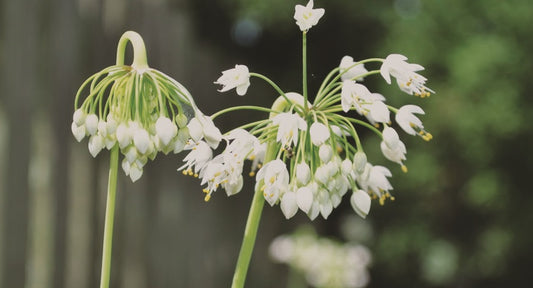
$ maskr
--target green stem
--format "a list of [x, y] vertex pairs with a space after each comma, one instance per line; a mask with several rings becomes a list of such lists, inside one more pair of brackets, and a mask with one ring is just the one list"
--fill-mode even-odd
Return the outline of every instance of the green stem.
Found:
[[[260, 185], [258, 185], [253, 198], [248, 217], [241, 247], [232, 283], [232, 288], [243, 288], [256, 239], [258, 228], [265, 199], [261, 190]], [[293, 100], [296, 104], [304, 100], [293, 95], [290, 100], [282, 95], [274, 102], [271, 108], [272, 110], [281, 112], [293, 105]], [[277, 143], [274, 141], [270, 141], [266, 150], [263, 163], [267, 163], [277, 158], [276, 157]], [[278, 114], [271, 112], [269, 119]]]
[[[231, 287], [234, 288], [242, 288], [244, 285], [256, 238], [260, 220], [265, 201], [262, 190], [259, 187], [255, 192], [249, 212], [242, 243]], [[275, 158], [275, 142], [271, 142], [266, 152], [264, 163], [267, 163]]]
[[[306, 31], [304, 31], [302, 35], [302, 73], [303, 77], [302, 78], [302, 82], [303, 88], [302, 86], [304, 100], [304, 104], [308, 102], [307, 81], [307, 63], [306, 42], [307, 44], [306, 35]], [[304, 115], [307, 115], [309, 108], [307, 105], [304, 108]]]
[[251, 106], [247, 105], [249, 106], [236, 106], [227, 108], [219, 111], [210, 116], [212, 120], [213, 120], [219, 116], [226, 113], [234, 111], [243, 110], [254, 110], [264, 112], [276, 112], [271, 109], [258, 106]]
[[109, 283], [111, 266], [112, 246], [113, 228], [114, 220], [115, 204], [117, 181], [119, 147], [117, 143], [111, 150], [110, 162], [108, 186], [106, 210], [103, 245], [100, 288], [109, 288]]
[[116, 65], [124, 65], [124, 60], [125, 48], [128, 41], [132, 44], [134, 53], [133, 54], [133, 66], [137, 69], [148, 69], [146, 49], [142, 38], [137, 32], [131, 31], [126, 31], [122, 36], [119, 41], [117, 48], [117, 59]]

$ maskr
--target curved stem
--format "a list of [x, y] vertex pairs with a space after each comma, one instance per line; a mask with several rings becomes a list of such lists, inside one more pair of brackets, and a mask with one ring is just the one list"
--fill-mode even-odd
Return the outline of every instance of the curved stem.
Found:
[[226, 113], [234, 111], [243, 110], [254, 110], [264, 112], [277, 112], [271, 109], [258, 106], [252, 106], [248, 105], [246, 106], [236, 106], [227, 108], [219, 111], [210, 116], [212, 120], [213, 120], [219, 116]]
[[121, 37], [118, 44], [117, 48], [117, 52], [116, 65], [124, 65], [124, 60], [125, 48], [128, 41], [132, 44], [133, 48], [133, 62], [132, 66], [138, 69], [148, 69], [146, 49], [142, 38], [137, 32], [131, 31], [126, 31]]
[[105, 221], [103, 245], [101, 275], [100, 288], [109, 288], [109, 283], [111, 266], [112, 246], [113, 228], [114, 220], [115, 204], [117, 179], [119, 148], [118, 144], [115, 144], [111, 151], [110, 162], [108, 186], [106, 210]]

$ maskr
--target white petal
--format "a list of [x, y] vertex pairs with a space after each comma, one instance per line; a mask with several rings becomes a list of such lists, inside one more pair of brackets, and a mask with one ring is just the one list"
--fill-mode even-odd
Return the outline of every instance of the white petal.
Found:
[[293, 192], [288, 192], [283, 195], [283, 196], [281, 200], [280, 207], [286, 219], [289, 219], [293, 217], [296, 213], [298, 209], [298, 206], [296, 200], [296, 194]]
[[169, 118], [161, 116], [157, 120], [155, 125], [156, 133], [158, 137], [165, 146], [169, 144], [173, 137], [174, 138], [177, 134], [178, 130], [176, 124], [173, 123]]
[[299, 184], [305, 185], [309, 182], [310, 178], [310, 167], [304, 162], [302, 162], [296, 166], [296, 177], [298, 181]]
[[143, 173], [143, 169], [139, 167], [135, 164], [130, 166], [130, 171], [129, 175], [132, 181], [132, 182], [136, 182], [142, 175]]
[[310, 188], [306, 187], [300, 187], [296, 192], [296, 201], [299, 208], [306, 213], [308, 213], [313, 203], [313, 194]]
[[102, 136], [100, 135], [95, 135], [91, 136], [88, 143], [88, 147], [90, 154], [95, 158], [104, 147], [104, 141]]
[[327, 126], [319, 122], [315, 122], [311, 125], [310, 129], [310, 133], [311, 141], [312, 141], [314, 145], [319, 146], [323, 144], [330, 136], [330, 132]]
[[365, 219], [370, 209], [371, 201], [371, 200], [370, 196], [365, 191], [361, 190], [356, 190], [352, 195], [350, 199], [350, 202], [354, 211], [361, 217]]
[[97, 132], [98, 124], [98, 119], [97, 115], [93, 114], [89, 114], [85, 119], [85, 124], [87, 131], [87, 132], [89, 135], [93, 135]]
[[332, 206], [331, 200], [330, 202], [329, 199], [327, 201], [321, 204], [320, 205], [320, 212], [323, 218], [325, 219], [329, 218], [328, 217], [331, 213], [333, 209], [333, 204]]
[[74, 121], [71, 126], [71, 130], [73, 135], [78, 142], [79, 142], [85, 137], [86, 133], [85, 125], [79, 126], [78, 126]]
[[148, 132], [144, 129], [140, 128], [135, 130], [133, 136], [133, 141], [137, 149], [141, 154], [145, 154], [147, 151], [150, 145], [150, 138]]
[[122, 149], [126, 147], [130, 144], [131, 140], [131, 136], [129, 127], [124, 123], [120, 123], [117, 128], [116, 131], [116, 138], [119, 143], [120, 148]]
[[190, 136], [195, 142], [197, 142], [201, 139], [203, 135], [203, 131], [202, 126], [200, 122], [197, 118], [193, 118], [189, 123], [187, 126]]
[[80, 108], [73, 113], [73, 122], [76, 123], [77, 126], [82, 126], [85, 122], [86, 114], [84, 110]]
[[319, 156], [321, 160], [325, 163], [329, 162], [330, 161], [333, 154], [333, 150], [331, 146], [326, 144], [324, 144], [319, 147]]

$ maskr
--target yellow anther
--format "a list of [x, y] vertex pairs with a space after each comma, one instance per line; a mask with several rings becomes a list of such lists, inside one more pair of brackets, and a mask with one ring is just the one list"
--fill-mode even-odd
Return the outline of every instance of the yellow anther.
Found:
[[257, 157], [254, 155], [252, 155], [248, 157], [249, 160], [253, 160]]
[[338, 146], [336, 147], [337, 153], [342, 153], [344, 150], [341, 146]]
[[183, 175], [187, 175], [188, 174], [187, 170], [183, 170], [182, 173]]
[[379, 124], [377, 122], [376, 124], [375, 122], [374, 127], [379, 128]]
[[204, 188], [203, 191], [205, 193], [209, 193], [209, 190], [206, 188]]
[[272, 192], [269, 196], [269, 197], [273, 197], [274, 195]]
[[188, 172], [187, 172], [189, 176], [193, 176], [195, 174], [191, 171], [193, 170], [188, 170]]
[[382, 195], [379, 199], [379, 203], [382, 207], [383, 206], [385, 201], [385, 197], [383, 196]]
[[259, 167], [259, 170], [262, 166], [262, 164], [260, 162], [257, 166], [258, 169]]
[[395, 197], [394, 196], [390, 196], [390, 200], [393, 201], [395, 200]]
[[210, 194], [209, 194], [205, 196], [204, 201], [207, 202], [210, 200], [211, 196]]
[[275, 176], [272, 176], [269, 181], [271, 182], [269, 183], [274, 183], [276, 179]]
[[196, 173], [195, 172], [193, 176], [196, 178], [198, 178], [200, 176]]
[[407, 173], [408, 172], [408, 168], [404, 165], [403, 166], [402, 164], [401, 169], [404, 173]]
[[250, 177], [254, 177], [255, 176], [255, 172], [253, 171], [252, 170], [249, 174]]

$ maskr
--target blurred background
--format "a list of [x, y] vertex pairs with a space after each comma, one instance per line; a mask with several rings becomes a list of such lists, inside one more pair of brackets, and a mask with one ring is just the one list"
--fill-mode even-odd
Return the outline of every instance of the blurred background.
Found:
[[[308, 66], [310, 91], [316, 91], [324, 76], [346, 55], [359, 59], [402, 53], [425, 67], [429, 86], [438, 93], [425, 100], [407, 95], [376, 77], [364, 81], [371, 91], [383, 93], [394, 106], [412, 103], [422, 106], [427, 114], [421, 118], [434, 137], [430, 143], [401, 134], [408, 148], [408, 173], [404, 175], [396, 165], [390, 165], [396, 200], [382, 207], [375, 202], [366, 220], [357, 219], [346, 198], [327, 220], [319, 218], [311, 223], [319, 235], [343, 242], [364, 244], [372, 255], [369, 287], [527, 287], [533, 254], [533, 196], [529, 177], [533, 175], [532, 91], [533, 5], [530, 0], [423, 0], [315, 0], [315, 6], [327, 9], [325, 15], [308, 35]], [[245, 63], [252, 71], [270, 76], [285, 91], [301, 91], [301, 33], [292, 19], [295, 4], [307, 4], [303, 1], [185, 0], [2, 0], [0, 12], [0, 288], [81, 288], [98, 287], [109, 153], [102, 153], [94, 160], [88, 152], [86, 139], [78, 144], [70, 133], [74, 95], [84, 79], [115, 62], [115, 47], [123, 31], [135, 30], [145, 38], [149, 65], [171, 75], [189, 89], [206, 115], [233, 105], [255, 104], [269, 107], [277, 94], [256, 78], [244, 98], [232, 92], [218, 93], [213, 83], [223, 70]], [[249, 180], [242, 192], [228, 199], [223, 192], [216, 193], [209, 203], [204, 203], [199, 180], [176, 173], [184, 154], [159, 157], [145, 166], [144, 175], [135, 185], [119, 171], [111, 287], [229, 287], [252, 195], [253, 183]], [[288, 268], [271, 260], [267, 247], [277, 235], [290, 233], [310, 220], [301, 212], [288, 222], [277, 207], [265, 207], [246, 287], [287, 287]], [[254, 113], [236, 113], [216, 119], [224, 132], [258, 116]], [[386, 163], [378, 150], [379, 140], [368, 132], [363, 143], [372, 163]]]

